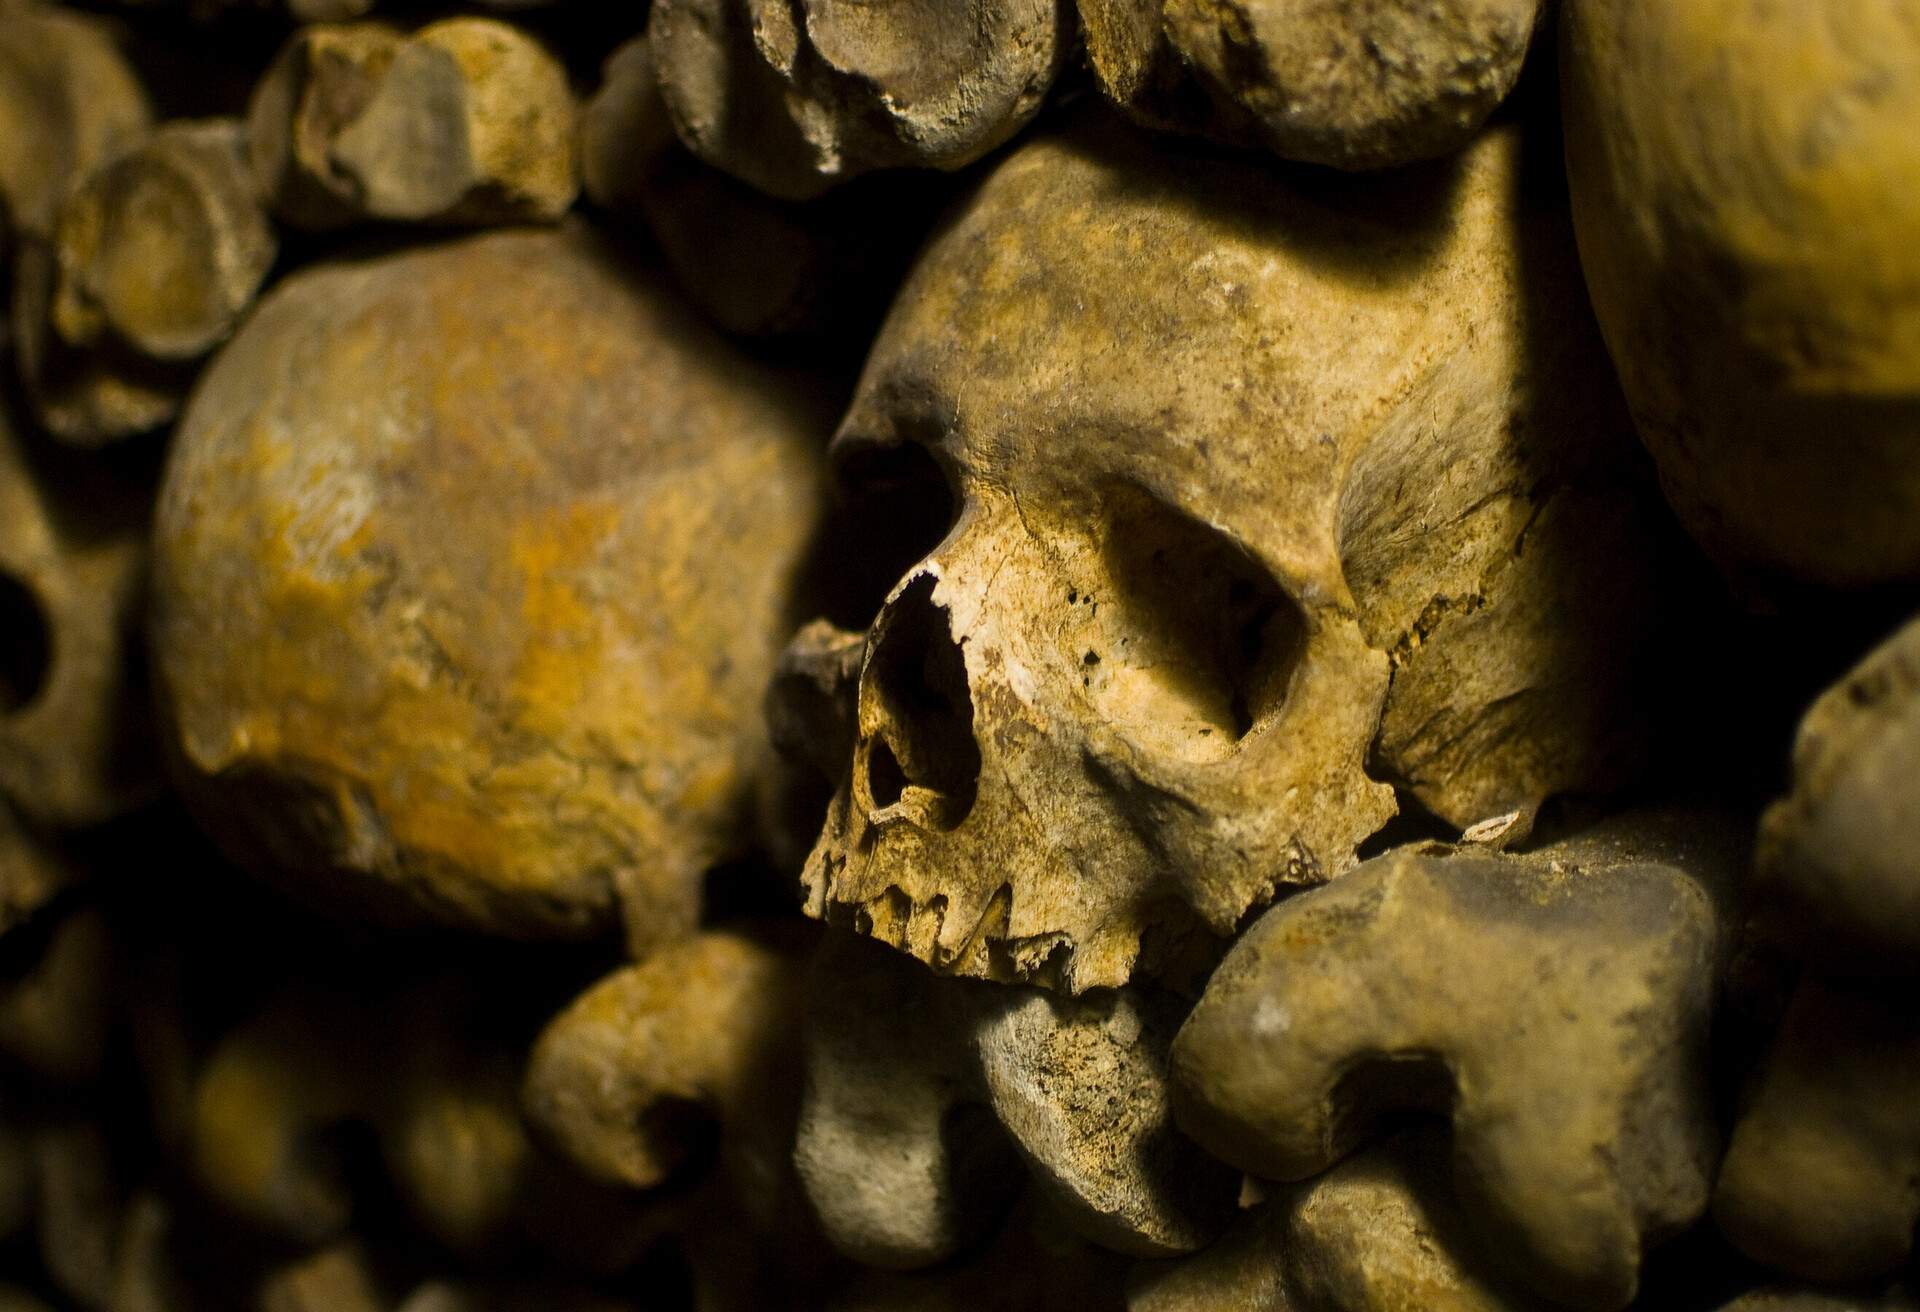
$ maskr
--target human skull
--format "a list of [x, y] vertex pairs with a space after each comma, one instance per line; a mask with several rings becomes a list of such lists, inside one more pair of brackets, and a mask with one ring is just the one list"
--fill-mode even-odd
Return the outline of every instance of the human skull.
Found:
[[1567, 233], [1516, 128], [1490, 133], [1458, 159], [1389, 177], [1356, 179], [1173, 156], [1088, 118], [1009, 157], [930, 245], [894, 305], [833, 448], [846, 484], [938, 469], [959, 511], [946, 536], [898, 581], [870, 629], [858, 684], [856, 746], [802, 879], [808, 912], [882, 938], [944, 972], [1083, 990], [1147, 973], [1180, 980], [1277, 889], [1336, 876], [1396, 810], [1395, 785], [1452, 825], [1536, 808], [1548, 794], [1606, 786], [1632, 752], [1634, 658], [1657, 608], [1629, 431], [1582, 295]]
[[767, 680], [785, 624], [786, 589], [812, 530], [817, 494], [814, 406], [802, 376], [759, 368], [705, 329], [669, 291], [581, 226], [506, 231], [312, 267], [279, 285], [208, 368], [170, 445], [154, 531], [152, 644], [165, 738], [184, 797], [238, 864], [297, 892], [377, 918], [430, 917], [485, 932], [526, 937], [591, 936], [622, 922], [637, 953], [696, 923], [704, 873], [742, 847], [762, 746], [752, 693]]

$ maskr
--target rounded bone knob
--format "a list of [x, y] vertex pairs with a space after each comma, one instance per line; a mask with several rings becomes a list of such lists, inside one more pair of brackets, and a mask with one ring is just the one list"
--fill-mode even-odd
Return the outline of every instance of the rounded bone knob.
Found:
[[1697, 839], [1683, 819], [1633, 820], [1522, 856], [1482, 855], [1431, 845], [1398, 849], [1270, 911], [1233, 948], [1175, 1042], [1172, 1057], [1179, 1123], [1205, 1147], [1261, 1177], [1299, 1181], [1322, 1172], [1364, 1140], [1383, 1111], [1418, 1110], [1451, 1116], [1458, 1190], [1493, 1251], [1540, 1291], [1574, 1307], [1620, 1309], [1634, 1297], [1643, 1242], [1692, 1222], [1706, 1207], [1714, 1132], [1705, 1094], [1706, 1039], [1719, 937], [1714, 893], [1730, 868], [1731, 844]]

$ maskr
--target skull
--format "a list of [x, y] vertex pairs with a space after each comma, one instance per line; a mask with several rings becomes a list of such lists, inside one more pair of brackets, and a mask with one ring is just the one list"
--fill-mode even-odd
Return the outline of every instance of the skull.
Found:
[[1395, 786], [1453, 826], [1535, 808], [1551, 793], [1607, 786], [1631, 757], [1637, 729], [1630, 689], [1653, 606], [1642, 484], [1618, 396], [1584, 303], [1568, 236], [1515, 128], [1490, 133], [1458, 159], [1390, 176], [1350, 178], [1172, 156], [1089, 115], [1003, 162], [930, 245], [894, 305], [833, 448], [837, 472], [851, 488], [937, 472], [958, 510], [945, 536], [898, 580], [870, 629], [858, 681], [855, 747], [802, 880], [809, 913], [879, 937], [944, 972], [1079, 990], [1123, 984], [1139, 970], [1176, 982], [1211, 961], [1221, 940], [1280, 889], [1336, 876], [1396, 811]]
[[[582, 227], [502, 232], [311, 268], [281, 284], [209, 367], [171, 444], [155, 527], [153, 647], [166, 740], [189, 802], [241, 865], [307, 895], [380, 917], [425, 914], [486, 931], [525, 936], [592, 935], [622, 916], [635, 949], [676, 936], [696, 921], [703, 873], [740, 847], [761, 747], [751, 693], [766, 682], [784, 627], [785, 586], [813, 524], [812, 404], [798, 378], [754, 368]], [[475, 459], [447, 454], [446, 443], [474, 443]]]

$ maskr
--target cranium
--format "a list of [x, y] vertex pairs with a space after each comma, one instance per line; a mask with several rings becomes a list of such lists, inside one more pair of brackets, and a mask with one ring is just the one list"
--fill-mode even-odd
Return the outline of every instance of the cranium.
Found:
[[881, 333], [833, 451], [843, 481], [937, 469], [955, 493], [959, 515], [944, 538], [897, 583], [870, 631], [858, 685], [857, 744], [802, 881], [810, 914], [850, 923], [947, 972], [1081, 989], [1121, 984], [1142, 967], [1174, 980], [1280, 887], [1328, 879], [1396, 812], [1395, 784], [1451, 824], [1535, 809], [1547, 794], [1605, 784], [1636, 731], [1626, 688], [1648, 619], [1651, 570], [1623, 413], [1584, 305], [1563, 222], [1534, 188], [1517, 130], [1493, 132], [1456, 161], [1375, 181], [1170, 156], [1093, 121], [1024, 148], [1001, 165], [922, 256]]
[[[504, 934], [593, 934], [622, 909], [635, 943], [671, 937], [694, 922], [703, 870], [736, 847], [760, 747], [752, 692], [766, 682], [784, 626], [785, 584], [813, 523], [812, 405], [798, 379], [755, 368], [582, 227], [552, 232], [502, 232], [307, 270], [279, 286], [209, 368], [170, 447], [155, 536], [153, 653], [183, 787], [211, 828], [252, 870], [372, 912], [419, 910]], [[447, 443], [474, 443], [475, 458], [448, 454]]]

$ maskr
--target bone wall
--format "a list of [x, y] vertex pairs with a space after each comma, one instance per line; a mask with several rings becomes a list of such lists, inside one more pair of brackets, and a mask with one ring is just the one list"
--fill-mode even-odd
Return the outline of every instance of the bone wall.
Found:
[[0, 1312], [1626, 1312], [1920, 1312], [1920, 4], [1912, 0], [660, 0], [0, 0]]

